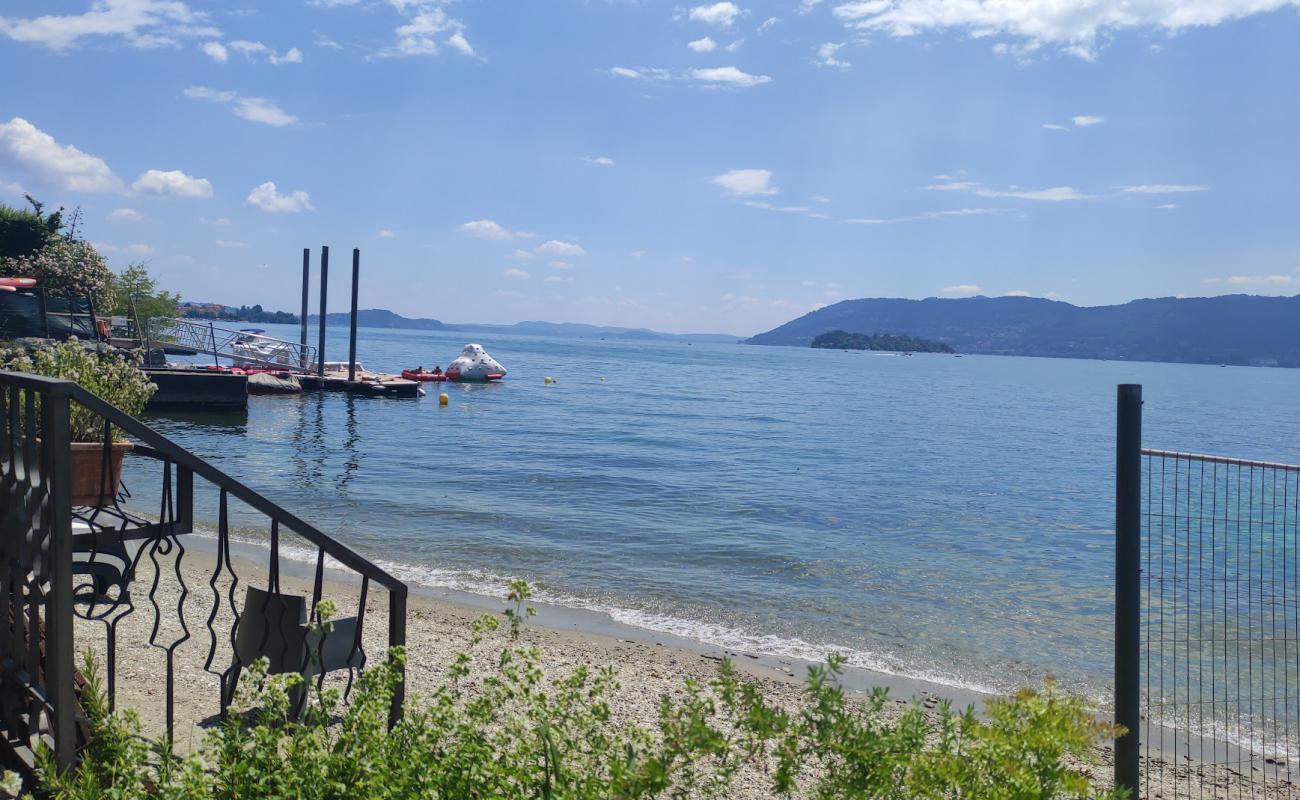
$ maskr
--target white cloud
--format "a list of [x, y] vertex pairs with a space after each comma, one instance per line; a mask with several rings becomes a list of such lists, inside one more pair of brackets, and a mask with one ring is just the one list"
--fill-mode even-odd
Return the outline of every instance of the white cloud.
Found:
[[1020, 0], [1013, 2], [962, 0], [855, 0], [835, 6], [834, 15], [857, 31], [882, 31], [901, 38], [931, 31], [958, 31], [975, 37], [1001, 35], [1020, 39], [1028, 49], [1056, 45], [1065, 53], [1089, 60], [1095, 59], [1098, 39], [1123, 30], [1153, 29], [1173, 34], [1193, 27], [1210, 26], [1259, 13], [1300, 6], [1300, 0], [1091, 0], [1087, 2], [1064, 2], [1060, 0]]
[[247, 247], [246, 242], [231, 240], [223, 240], [219, 239], [215, 241], [217, 247], [225, 249], [235, 249]]
[[824, 1], [822, 0], [801, 0], [799, 7], [797, 9], [797, 13], [804, 15], [811, 13]]
[[818, 46], [815, 62], [818, 66], [830, 68], [843, 69], [847, 69], [852, 66], [850, 62], [841, 60], [836, 57], [837, 52], [845, 46], [844, 42], [836, 43], [828, 42]]
[[1054, 123], [1043, 123], [1041, 127], [1048, 130], [1061, 131], [1067, 131], [1070, 129], [1066, 126]]
[[738, 39], [728, 44], [724, 48], [727, 52], [732, 53], [736, 52], [742, 45], [744, 41], [743, 37], [742, 39]]
[[1154, 184], [1152, 185], [1139, 185], [1122, 187], [1121, 191], [1125, 194], [1144, 194], [1149, 195], [1202, 192], [1209, 191], [1210, 187], [1206, 185], [1196, 184]]
[[142, 222], [147, 220], [147, 216], [133, 208], [118, 208], [106, 216], [107, 221], [116, 223], [119, 222]]
[[250, 205], [269, 213], [295, 213], [315, 210], [306, 191], [299, 190], [283, 195], [279, 194], [275, 182], [267, 181], [250, 191], [246, 201]]
[[194, 99], [204, 100], [219, 104], [229, 104], [234, 115], [243, 119], [276, 127], [290, 126], [298, 123], [297, 118], [281, 109], [272, 102], [260, 97], [243, 97], [232, 91], [215, 90], [205, 86], [189, 86], [182, 92], [185, 96]]
[[733, 195], [744, 196], [774, 195], [779, 191], [777, 187], [771, 185], [772, 172], [765, 169], [737, 169], [709, 178], [710, 183], [720, 187]]
[[303, 57], [301, 52], [297, 47], [293, 47], [281, 55], [271, 54], [268, 59], [271, 64], [276, 66], [286, 64], [299, 64], [303, 62]]
[[980, 197], [993, 198], [1011, 198], [1052, 202], [1086, 200], [1094, 196], [1082, 193], [1069, 186], [1061, 186], [1044, 189], [1024, 189], [1020, 187], [1012, 186], [1005, 189], [994, 189], [977, 182], [967, 181], [951, 181], [946, 183], [934, 184], [924, 187], [930, 191], [960, 191], [972, 193]]
[[772, 78], [766, 75], [755, 75], [747, 73], [733, 66], [690, 70], [690, 77], [695, 80], [718, 85], [729, 85], [746, 88], [771, 82]]
[[830, 204], [832, 201], [832, 199], [826, 196], [822, 195], [812, 195], [810, 198], [811, 200], [820, 204]]
[[13, 117], [8, 123], [0, 123], [0, 164], [17, 173], [30, 177], [35, 183], [67, 191], [82, 192], [108, 192], [120, 190], [122, 182], [111, 170], [103, 159], [86, 153], [71, 145], [61, 145], [49, 134], [39, 129], [21, 117]]
[[634, 68], [617, 66], [610, 68], [609, 72], [616, 77], [651, 80], [671, 80], [672, 74], [668, 69], [640, 67]]
[[702, 38], [692, 41], [687, 44], [688, 48], [697, 53], [707, 53], [716, 49], [717, 43], [711, 37], [706, 36]]
[[780, 18], [776, 17], [769, 17], [757, 27], [757, 33], [764, 34], [773, 27], [781, 22]]
[[492, 220], [483, 219], [470, 221], [457, 226], [461, 231], [480, 238], [499, 240], [504, 240], [518, 238], [531, 238], [534, 234], [526, 232], [513, 231], [509, 230]]
[[132, 185], [132, 190], [138, 194], [199, 198], [211, 197], [213, 193], [211, 183], [206, 179], [190, 176], [179, 170], [164, 171], [155, 169], [150, 169], [140, 175]]
[[1179, 204], [1173, 203], [1167, 203], [1154, 206], [1152, 208], [1156, 210], [1174, 210], [1180, 208]]
[[943, 294], [958, 296], [966, 296], [982, 294], [983, 290], [980, 286], [973, 284], [960, 284], [946, 287], [941, 290]]
[[178, 0], [94, 0], [87, 11], [80, 14], [54, 15], [26, 18], [0, 16], [0, 34], [18, 42], [42, 45], [53, 50], [64, 50], [74, 46], [85, 37], [124, 38], [131, 46], [142, 49], [179, 46], [182, 39], [220, 37], [220, 31], [206, 24], [206, 14], [190, 9], [187, 4]]
[[562, 270], [571, 270], [574, 266], [568, 262], [560, 261], [551, 261], [547, 265], [553, 269]]
[[1006, 292], [1006, 296], [1011, 297], [1033, 297], [1032, 293], [1024, 290], [1014, 290]]
[[381, 229], [377, 235], [379, 238], [390, 239], [395, 238], [395, 232], [390, 229]]
[[1300, 282], [1296, 277], [1285, 275], [1234, 275], [1226, 278], [1226, 283], [1233, 285], [1258, 285], [1267, 286], [1290, 285]]
[[731, 2], [724, 1], [708, 5], [697, 6], [690, 9], [688, 15], [691, 20], [726, 28], [731, 26], [739, 15], [744, 13], [738, 6]]
[[587, 251], [578, 244], [557, 240], [548, 240], [536, 248], [535, 252], [559, 256], [566, 256], [570, 257], [587, 255]]
[[516, 260], [523, 261], [531, 260], [534, 256], [531, 252], [521, 249], [516, 249], [510, 257]]
[[389, 0], [389, 4], [400, 13], [407, 16], [407, 21], [396, 29], [396, 44], [375, 54], [381, 57], [406, 57], [438, 54], [443, 43], [465, 56], [475, 56], [474, 49], [464, 34], [465, 26], [461, 21], [448, 15], [442, 6], [444, 0]]
[[1077, 115], [1072, 117], [1072, 122], [1075, 127], [1088, 127], [1098, 125], [1104, 123], [1104, 118], [1098, 116], [1082, 115]]
[[601, 166], [615, 166], [615, 160], [607, 156], [583, 156], [582, 160], [589, 163]]
[[447, 40], [447, 44], [451, 46], [461, 54], [467, 56], [474, 56], [475, 52], [473, 48], [461, 32], [457, 31], [450, 36]]
[[138, 243], [121, 246], [99, 242], [93, 242], [92, 246], [101, 253], [143, 257], [151, 256], [156, 254], [156, 249], [148, 244]]
[[502, 276], [513, 279], [529, 279], [529, 274], [527, 271], [516, 268], [510, 268], [503, 271]]
[[549, 283], [570, 283], [574, 281], [574, 278], [570, 276], [550, 275], [544, 278], [544, 282]]
[[211, 41], [203, 44], [201, 50], [218, 63], [224, 63], [228, 61], [228, 52], [226, 47], [219, 42], [215, 41]]

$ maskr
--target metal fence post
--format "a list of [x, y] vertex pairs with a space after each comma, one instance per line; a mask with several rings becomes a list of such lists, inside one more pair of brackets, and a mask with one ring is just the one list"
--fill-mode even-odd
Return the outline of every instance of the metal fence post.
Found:
[[1116, 786], [1129, 789], [1131, 797], [1137, 797], [1139, 778], [1141, 588], [1141, 490], [1142, 386], [1135, 384], [1118, 385], [1116, 461], [1116, 535], [1114, 681], [1115, 723], [1126, 728], [1126, 733], [1115, 740], [1114, 780]]
[[[44, 393], [41, 406], [43, 479], [46, 483], [47, 519], [49, 523], [49, 566], [50, 593], [45, 608], [45, 652], [46, 690], [52, 703], [54, 750], [58, 765], [65, 769], [74, 765], [76, 752], [74, 669], [71, 490], [70, 458], [70, 401], [66, 393], [55, 390]], [[29, 635], [35, 637], [39, 634], [32, 630]]]
[[[389, 589], [389, 647], [404, 647], [406, 643], [406, 624], [407, 594], [404, 586], [401, 591]], [[402, 717], [405, 697], [405, 667], [402, 665], [399, 680], [394, 688], [389, 721], [390, 727], [395, 726]]]

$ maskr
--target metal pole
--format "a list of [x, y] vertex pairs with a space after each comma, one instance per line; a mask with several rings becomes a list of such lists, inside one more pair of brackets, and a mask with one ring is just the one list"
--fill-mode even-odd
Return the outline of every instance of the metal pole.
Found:
[[310, 256], [310, 248], [304, 248], [302, 263], [302, 281], [300, 329], [300, 341], [299, 368], [304, 370], [308, 367], [306, 360], [308, 333], [309, 280]]
[[[76, 752], [73, 609], [71, 486], [70, 455], [70, 401], [65, 386], [60, 386], [42, 396], [41, 415], [44, 441], [41, 456], [42, 482], [48, 482], [49, 560], [48, 575], [50, 590], [45, 609], [45, 688], [53, 706], [53, 734], [56, 763], [65, 770], [75, 764]], [[31, 629], [28, 636], [37, 637], [39, 632]], [[24, 621], [18, 620], [14, 623], [21, 626]]]
[[[389, 648], [405, 647], [406, 639], [407, 590], [404, 586], [399, 590], [390, 589], [389, 604]], [[394, 687], [390, 711], [389, 725], [391, 729], [402, 718], [405, 695], [405, 666], [399, 666], [399, 679]]]
[[217, 356], [217, 348], [215, 340], [214, 323], [210, 322], [209, 324], [210, 344], [215, 366], [220, 366], [219, 358]]
[[1141, 559], [1141, 470], [1142, 386], [1135, 384], [1120, 384], [1118, 388], [1116, 470], [1116, 536], [1114, 684], [1115, 722], [1127, 731], [1115, 740], [1114, 782], [1116, 787], [1129, 789], [1132, 797], [1138, 797], [1140, 743]]
[[328, 269], [329, 250], [328, 246], [322, 246], [321, 261], [320, 301], [318, 350], [318, 363], [317, 370], [319, 378], [324, 376], [325, 354], [326, 321], [327, 309], [326, 305], [327, 297]]
[[359, 264], [360, 252], [358, 248], [354, 248], [352, 262], [352, 280], [350, 324], [348, 379], [350, 383], [356, 380], [356, 347], [359, 280]]

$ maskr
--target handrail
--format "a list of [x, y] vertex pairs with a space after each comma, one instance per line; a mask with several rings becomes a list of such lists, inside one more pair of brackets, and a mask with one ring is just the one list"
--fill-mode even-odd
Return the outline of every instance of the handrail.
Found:
[[[316, 348], [306, 344], [218, 326], [212, 323], [186, 319], [155, 317], [146, 321], [146, 339], [180, 346], [193, 351], [255, 364], [286, 369], [305, 369], [317, 362]], [[237, 343], [250, 342], [268, 345], [285, 355], [266, 358], [250, 353], [236, 352], [234, 348]]]
[[27, 389], [50, 392], [57, 396], [66, 396], [110, 422], [126, 433], [162, 454], [173, 463], [194, 473], [297, 533], [349, 568], [378, 582], [391, 592], [404, 595], [408, 592], [406, 584], [323, 532], [170, 440], [74, 382], [17, 372], [4, 372], [5, 380]]

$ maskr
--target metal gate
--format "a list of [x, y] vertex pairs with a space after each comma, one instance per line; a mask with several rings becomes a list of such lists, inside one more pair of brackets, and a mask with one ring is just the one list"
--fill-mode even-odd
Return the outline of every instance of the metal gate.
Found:
[[1116, 741], [1116, 783], [1133, 789], [1133, 797], [1300, 797], [1300, 542], [1300, 466], [1143, 448], [1141, 430], [1141, 386], [1121, 385], [1118, 398], [1115, 700], [1116, 720], [1131, 732]]

